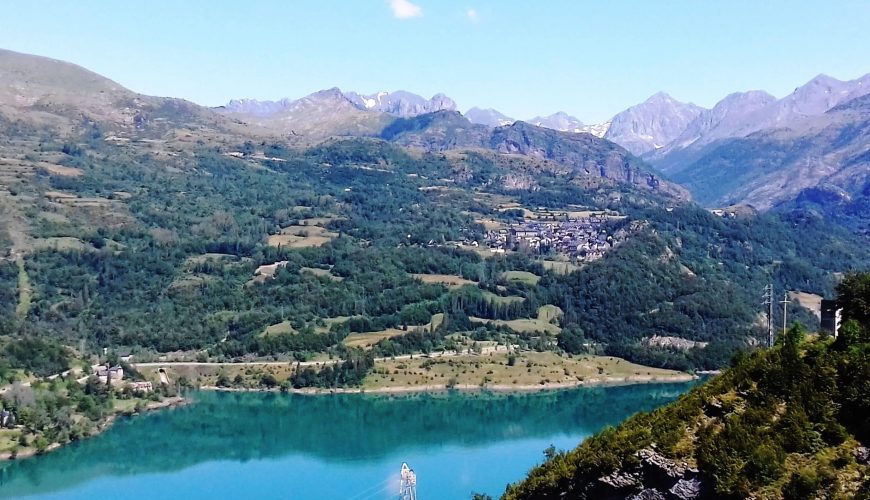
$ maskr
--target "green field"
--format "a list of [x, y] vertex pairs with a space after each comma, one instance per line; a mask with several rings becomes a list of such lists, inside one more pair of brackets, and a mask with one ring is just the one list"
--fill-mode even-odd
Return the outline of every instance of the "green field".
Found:
[[382, 340], [403, 335], [411, 331], [422, 329], [432, 331], [436, 329], [443, 323], [444, 317], [443, 312], [432, 315], [429, 323], [422, 325], [408, 326], [406, 330], [395, 328], [389, 328], [381, 331], [358, 333], [353, 333], [347, 336], [343, 342], [345, 346], [351, 347], [370, 348], [378, 342]]
[[531, 272], [511, 270], [509, 271], [505, 271], [501, 276], [505, 281], [509, 282], [520, 283], [531, 286], [537, 285], [540, 279], [540, 277]]
[[508, 362], [509, 355], [505, 350], [477, 355], [472, 354], [457, 356], [416, 356], [412, 359], [388, 359], [376, 361], [374, 371], [364, 379], [363, 387], [369, 390], [420, 386], [441, 387], [448, 385], [471, 386], [485, 385], [529, 387], [550, 384], [573, 384], [582, 382], [632, 380], [640, 381], [662, 379], [684, 375], [680, 372], [637, 365], [620, 358], [597, 356], [561, 356], [552, 352], [523, 352], [514, 354], [513, 366]]
[[540, 333], [555, 336], [561, 333], [561, 328], [549, 322], [538, 319], [527, 318], [511, 320], [496, 320], [474, 317], [469, 317], [473, 322], [488, 323], [492, 323], [499, 326], [505, 326], [517, 332], [524, 333]]
[[468, 285], [477, 285], [477, 282], [466, 279], [460, 276], [447, 274], [412, 274], [413, 277], [425, 283], [432, 284], [441, 284], [449, 288], [453, 289]]

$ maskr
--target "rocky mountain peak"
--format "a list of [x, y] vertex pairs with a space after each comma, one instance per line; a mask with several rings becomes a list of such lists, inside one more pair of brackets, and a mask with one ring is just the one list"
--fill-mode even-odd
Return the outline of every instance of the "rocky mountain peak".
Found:
[[676, 100], [664, 92], [659, 92], [638, 105], [633, 106], [615, 116], [604, 137], [624, 147], [633, 153], [639, 155], [662, 148], [678, 137], [686, 128], [704, 109], [691, 103], [684, 103]]

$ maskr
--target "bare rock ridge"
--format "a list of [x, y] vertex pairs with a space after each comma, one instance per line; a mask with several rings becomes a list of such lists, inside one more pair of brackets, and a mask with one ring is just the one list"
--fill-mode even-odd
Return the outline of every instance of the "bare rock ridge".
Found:
[[702, 112], [693, 122], [689, 123], [683, 132], [669, 144], [647, 157], [666, 170], [673, 170], [672, 164], [681, 162], [668, 161], [668, 155], [689, 148], [697, 149], [718, 140], [745, 137], [759, 131], [785, 128], [794, 129], [808, 118], [821, 116], [838, 105], [870, 93], [870, 74], [852, 81], [841, 81], [826, 75], [819, 75], [797, 89], [791, 94], [779, 100], [763, 91], [752, 91], [732, 94], [726, 97], [709, 110]]
[[758, 131], [748, 136], [716, 141], [695, 151], [695, 157], [679, 168], [669, 169], [673, 177], [691, 190], [700, 202], [712, 206], [740, 203], [752, 205], [760, 209], [768, 209], [793, 200], [824, 206], [836, 205], [866, 198], [870, 190], [870, 93], [835, 107], [819, 116], [807, 116], [792, 122], [789, 127]]

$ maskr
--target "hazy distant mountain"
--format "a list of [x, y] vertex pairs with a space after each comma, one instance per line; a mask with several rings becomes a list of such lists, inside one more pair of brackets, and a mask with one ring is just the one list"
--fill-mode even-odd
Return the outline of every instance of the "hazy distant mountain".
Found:
[[729, 205], [736, 203], [751, 204], [760, 209], [767, 209], [802, 196], [819, 202], [830, 201], [832, 193], [846, 202], [852, 196], [860, 195], [870, 189], [870, 93], [837, 106], [819, 115], [798, 117], [794, 114], [785, 126], [759, 131], [743, 137], [718, 140], [700, 148], [693, 160], [682, 168], [674, 170], [673, 178], [691, 190], [699, 202], [710, 206]]
[[560, 111], [548, 116], [538, 116], [525, 121], [533, 125], [566, 132], [582, 132], [584, 126], [583, 122], [576, 118]]
[[839, 199], [844, 203], [866, 190], [870, 176], [870, 96], [870, 75], [851, 81], [841, 81], [821, 74], [800, 87], [791, 94], [779, 100], [762, 91], [730, 94], [712, 109], [701, 112], [671, 144], [643, 156], [660, 170], [690, 189], [698, 202], [713, 206], [729, 205], [737, 203], [750, 204], [762, 210], [794, 201], [818, 203]]
[[232, 99], [227, 105], [223, 106], [223, 110], [227, 112], [262, 117], [267, 117], [278, 113], [286, 109], [291, 106], [294, 100], [286, 98], [276, 101], [249, 99]]
[[741, 128], [745, 127], [748, 119], [755, 113], [776, 101], [775, 97], [763, 91], [750, 91], [730, 94], [720, 101], [711, 109], [705, 109], [693, 120], [687, 126], [678, 137], [665, 146], [651, 153], [649, 159], [664, 172], [669, 173], [677, 170], [686, 163], [686, 155], [673, 154], [690, 147], [696, 148], [719, 139], [734, 137]]
[[817, 116], [821, 115], [837, 105], [870, 93], [870, 74], [851, 81], [841, 81], [826, 75], [820, 74], [802, 86], [796, 88], [792, 94], [770, 104], [747, 118], [746, 123], [735, 132], [734, 136], [744, 136], [759, 130], [783, 127], [787, 127], [796, 120], [809, 116]]
[[284, 134], [295, 135], [304, 135], [314, 139], [332, 136], [343, 136], [347, 135], [374, 136], [392, 119], [377, 110], [361, 110], [337, 87], [313, 93], [297, 100], [266, 101], [244, 100], [233, 101], [224, 108], [224, 112], [236, 113], [246, 121]]
[[701, 113], [704, 109], [690, 103], [683, 103], [672, 98], [668, 94], [661, 92], [652, 96], [642, 103], [631, 107], [613, 117], [612, 123], [603, 137], [624, 147], [636, 155], [640, 155], [666, 146], [679, 136], [696, 117]]
[[337, 87], [314, 93], [296, 100], [286, 98], [275, 101], [261, 101], [253, 99], [237, 99], [218, 109], [222, 113], [236, 116], [249, 123], [253, 123], [284, 134], [303, 135], [315, 140], [331, 136], [359, 135], [364, 136], [375, 136], [395, 117], [409, 117], [441, 110], [454, 110], [457, 104], [444, 94], [437, 94], [429, 100], [405, 91], [385, 92], [369, 95], [362, 95], [355, 92], [342, 92]]
[[494, 109], [482, 109], [474, 106], [464, 113], [464, 116], [473, 123], [485, 125], [490, 127], [494, 127], [508, 125], [516, 121]]
[[353, 92], [346, 92], [347, 99], [360, 109], [369, 110], [375, 110], [402, 117], [408, 117], [445, 110], [450, 111], [456, 110], [456, 103], [444, 94], [438, 93], [428, 100], [418, 95], [401, 90], [393, 92], [379, 92], [375, 94], [363, 95]]

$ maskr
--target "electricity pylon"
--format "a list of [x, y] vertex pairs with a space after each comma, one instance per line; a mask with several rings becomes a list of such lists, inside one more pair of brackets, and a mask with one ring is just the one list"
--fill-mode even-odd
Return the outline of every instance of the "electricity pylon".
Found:
[[773, 284], [768, 284], [764, 289], [763, 299], [764, 299], [762, 304], [768, 306], [767, 318], [768, 336], [768, 347], [772, 348], [774, 344], [773, 319]]
[[783, 300], [779, 302], [783, 305], [783, 335], [787, 334], [787, 307], [789, 303], [788, 292], [785, 292]]

